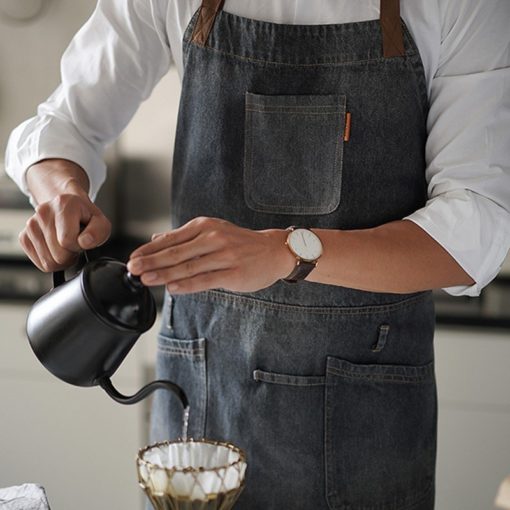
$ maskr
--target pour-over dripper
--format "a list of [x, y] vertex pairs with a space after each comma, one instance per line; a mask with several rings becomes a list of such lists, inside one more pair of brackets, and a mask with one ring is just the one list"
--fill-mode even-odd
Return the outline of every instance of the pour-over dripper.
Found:
[[147, 495], [155, 510], [230, 510], [243, 490], [246, 468], [246, 457], [243, 451], [230, 443], [212, 441], [204, 439], [198, 440], [189, 439], [163, 442], [148, 446], [140, 450], [137, 457], [137, 467], [139, 484]]

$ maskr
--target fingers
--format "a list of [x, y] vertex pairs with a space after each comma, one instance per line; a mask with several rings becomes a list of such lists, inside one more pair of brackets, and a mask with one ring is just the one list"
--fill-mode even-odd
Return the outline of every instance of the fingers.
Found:
[[199, 274], [230, 268], [233, 268], [231, 259], [221, 252], [215, 252], [210, 254], [186, 260], [179, 264], [169, 267], [168, 264], [158, 269], [141, 272], [141, 280], [145, 285], [152, 286], [163, 285], [174, 281], [193, 277]]
[[204, 231], [209, 230], [220, 222], [227, 223], [216, 218], [202, 217], [197, 217], [180, 227], [171, 231], [161, 234], [155, 234], [150, 242], [143, 245], [137, 249], [131, 254], [131, 258], [148, 255], [155, 253], [163, 249], [192, 240]]
[[180, 264], [186, 260], [205, 255], [213, 251], [213, 247], [200, 241], [198, 236], [188, 242], [176, 246], [172, 246], [152, 254], [131, 258], [128, 264], [129, 271], [136, 275], [155, 270]]
[[80, 251], [75, 239], [68, 233], [72, 231], [73, 222], [78, 220], [73, 218], [72, 211], [69, 211], [70, 219], [65, 216], [66, 210], [60, 211], [55, 215], [53, 210], [48, 206], [39, 206], [36, 210], [36, 214], [28, 222], [33, 226], [30, 232], [32, 241], [42, 262], [46, 262], [48, 267], [48, 271], [63, 268], [71, 264], [76, 258], [77, 253]]
[[88, 221], [87, 225], [83, 231], [82, 231], [77, 240], [81, 248], [86, 249], [90, 249], [104, 244], [108, 239], [111, 233], [111, 224], [107, 218], [97, 209]]
[[[86, 195], [75, 195], [67, 194], [58, 196], [49, 202], [45, 202], [37, 207], [35, 213], [29, 220], [19, 239], [24, 250], [35, 265], [43, 271], [53, 271], [62, 269], [72, 264], [81, 250], [85, 248], [92, 248], [104, 243], [109, 237], [111, 230], [111, 224], [98, 208], [94, 205]], [[80, 235], [80, 229], [83, 224], [87, 225]]]
[[36, 267], [42, 271], [45, 271], [40, 259], [30, 239], [25, 230], [20, 233], [19, 237], [19, 241], [23, 249], [29, 258]]
[[29, 220], [20, 240], [23, 247], [27, 246], [27, 254], [39, 269], [46, 272], [54, 271], [70, 265], [77, 256], [73, 253], [56, 246], [55, 240], [55, 236], [53, 235], [51, 243], [48, 242], [49, 237], [45, 235], [35, 215]]

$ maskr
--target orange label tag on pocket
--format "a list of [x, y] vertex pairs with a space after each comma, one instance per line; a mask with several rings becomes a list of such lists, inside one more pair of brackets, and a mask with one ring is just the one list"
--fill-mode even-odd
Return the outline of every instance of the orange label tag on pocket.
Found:
[[351, 124], [351, 114], [350, 112], [346, 112], [345, 119], [345, 125], [343, 137], [344, 142], [348, 142], [350, 138]]

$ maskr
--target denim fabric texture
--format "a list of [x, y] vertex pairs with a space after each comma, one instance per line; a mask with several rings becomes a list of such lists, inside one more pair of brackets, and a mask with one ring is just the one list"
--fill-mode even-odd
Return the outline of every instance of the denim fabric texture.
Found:
[[[434, 510], [437, 408], [433, 345], [434, 309], [430, 291], [408, 294], [374, 293], [304, 281], [292, 284], [281, 281], [258, 292], [242, 293], [218, 289], [186, 295], [166, 295], [158, 344], [157, 375], [179, 383], [191, 398], [190, 436], [229, 441], [246, 450], [248, 462], [246, 486], [235, 508], [241, 510]], [[184, 33], [184, 74], [174, 156], [172, 187], [172, 220], [176, 228], [196, 216], [215, 216], [252, 229], [285, 228], [292, 224], [329, 229], [367, 228], [401, 218], [425, 204], [426, 190], [424, 152], [428, 103], [420, 55], [404, 24], [406, 56], [383, 59], [379, 20], [331, 25], [287, 25], [251, 20], [220, 10], [205, 48], [190, 42], [197, 12]], [[154, 398], [151, 435], [153, 441], [176, 438], [181, 434], [181, 412], [177, 399], [163, 391]], [[345, 111], [352, 113], [351, 138], [343, 142]]]

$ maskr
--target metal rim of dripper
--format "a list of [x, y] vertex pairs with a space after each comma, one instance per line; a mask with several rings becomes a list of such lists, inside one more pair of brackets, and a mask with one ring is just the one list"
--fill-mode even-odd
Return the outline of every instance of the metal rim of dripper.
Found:
[[[226, 498], [231, 498], [232, 502], [236, 500], [244, 489], [245, 487], [245, 481], [243, 480], [237, 488], [221, 493], [215, 493], [207, 494], [205, 499], [190, 499], [184, 496], [171, 496], [173, 501], [179, 502], [183, 502], [187, 503], [192, 502], [208, 503], [208, 502], [217, 500], [219, 496]], [[167, 497], [167, 493], [162, 493], [152, 492], [150, 488], [139, 481], [140, 486], [150, 500], [157, 500], [163, 497]]]
[[[147, 446], [139, 450], [136, 459], [137, 463], [141, 464], [147, 467], [150, 466], [164, 471], [168, 474], [173, 475], [174, 473], [213, 472], [223, 469], [227, 469], [242, 463], [246, 463], [246, 454], [242, 449], [228, 442], [217, 441], [205, 439], [194, 440], [192, 437], [185, 440], [180, 439], [169, 441], [157, 442]], [[203, 443], [212, 445], [225, 447], [240, 455], [237, 460], [225, 465], [208, 468], [201, 467], [195, 468], [190, 467], [182, 468], [175, 467], [171, 468], [152, 463], [144, 459], [143, 456], [146, 452], [157, 447], [179, 444], [190, 443]]]

